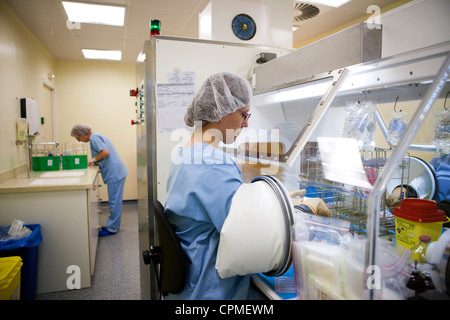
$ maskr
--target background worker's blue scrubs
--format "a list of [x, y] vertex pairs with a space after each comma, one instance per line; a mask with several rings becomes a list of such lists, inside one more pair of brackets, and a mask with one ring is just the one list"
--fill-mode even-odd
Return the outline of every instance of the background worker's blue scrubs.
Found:
[[199, 143], [191, 147], [179, 148], [177, 155], [173, 157], [168, 179], [165, 212], [168, 218], [180, 240], [182, 247], [188, 258], [188, 272], [186, 286], [182, 292], [176, 295], [168, 294], [167, 299], [194, 299], [198, 300], [211, 299], [247, 299], [249, 290], [250, 276], [237, 276], [224, 279], [220, 278], [215, 268], [218, 247], [221, 229], [230, 209], [232, 198], [238, 188], [242, 183], [242, 175], [234, 160], [227, 154], [205, 143]]
[[438, 157], [433, 158], [430, 163], [432, 164], [435, 170], [436, 176], [438, 183], [438, 191], [434, 199], [438, 203], [445, 200], [450, 200], [450, 154], [446, 154]]
[[99, 165], [103, 181], [107, 184], [110, 215], [107, 221], [106, 228], [110, 233], [115, 233], [120, 229], [122, 207], [124, 184], [128, 172], [112, 142], [107, 138], [99, 133], [93, 132], [90, 137], [90, 146], [92, 157], [96, 157], [98, 153], [105, 149], [109, 149], [109, 155], [105, 158], [95, 163]]

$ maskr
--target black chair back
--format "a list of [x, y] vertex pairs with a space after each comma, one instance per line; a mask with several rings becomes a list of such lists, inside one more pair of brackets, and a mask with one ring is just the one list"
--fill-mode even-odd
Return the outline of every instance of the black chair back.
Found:
[[165, 296], [170, 293], [179, 293], [184, 289], [186, 282], [187, 274], [186, 257], [179, 240], [168, 220], [164, 212], [164, 208], [158, 200], [154, 200], [153, 202], [157, 231], [159, 242], [159, 260], [160, 269], [159, 274], [160, 282], [159, 286], [161, 295]]

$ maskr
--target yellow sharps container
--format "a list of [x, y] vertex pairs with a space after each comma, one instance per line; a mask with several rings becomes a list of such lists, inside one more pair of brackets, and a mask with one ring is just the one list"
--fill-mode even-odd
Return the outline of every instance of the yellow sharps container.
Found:
[[20, 286], [21, 266], [23, 265], [21, 257], [17, 256], [8, 257], [0, 258], [0, 300], [20, 300]]

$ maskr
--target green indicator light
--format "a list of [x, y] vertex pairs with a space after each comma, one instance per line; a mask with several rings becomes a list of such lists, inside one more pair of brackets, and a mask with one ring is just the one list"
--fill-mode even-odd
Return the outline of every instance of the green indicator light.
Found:
[[161, 22], [158, 20], [151, 20], [150, 25], [150, 36], [155, 35], [160, 35], [161, 27]]

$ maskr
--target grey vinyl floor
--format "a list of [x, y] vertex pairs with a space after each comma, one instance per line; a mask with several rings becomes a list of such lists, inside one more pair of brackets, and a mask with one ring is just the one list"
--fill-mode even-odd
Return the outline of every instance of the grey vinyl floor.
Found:
[[[36, 300], [141, 300], [139, 274], [139, 260], [141, 256], [139, 252], [138, 235], [138, 224], [137, 201], [127, 201], [123, 203], [122, 220], [120, 230], [116, 234], [99, 238], [94, 273], [91, 279], [91, 287], [51, 293], [40, 294], [36, 295]], [[106, 214], [108, 211], [108, 204], [101, 204], [101, 208]]]

